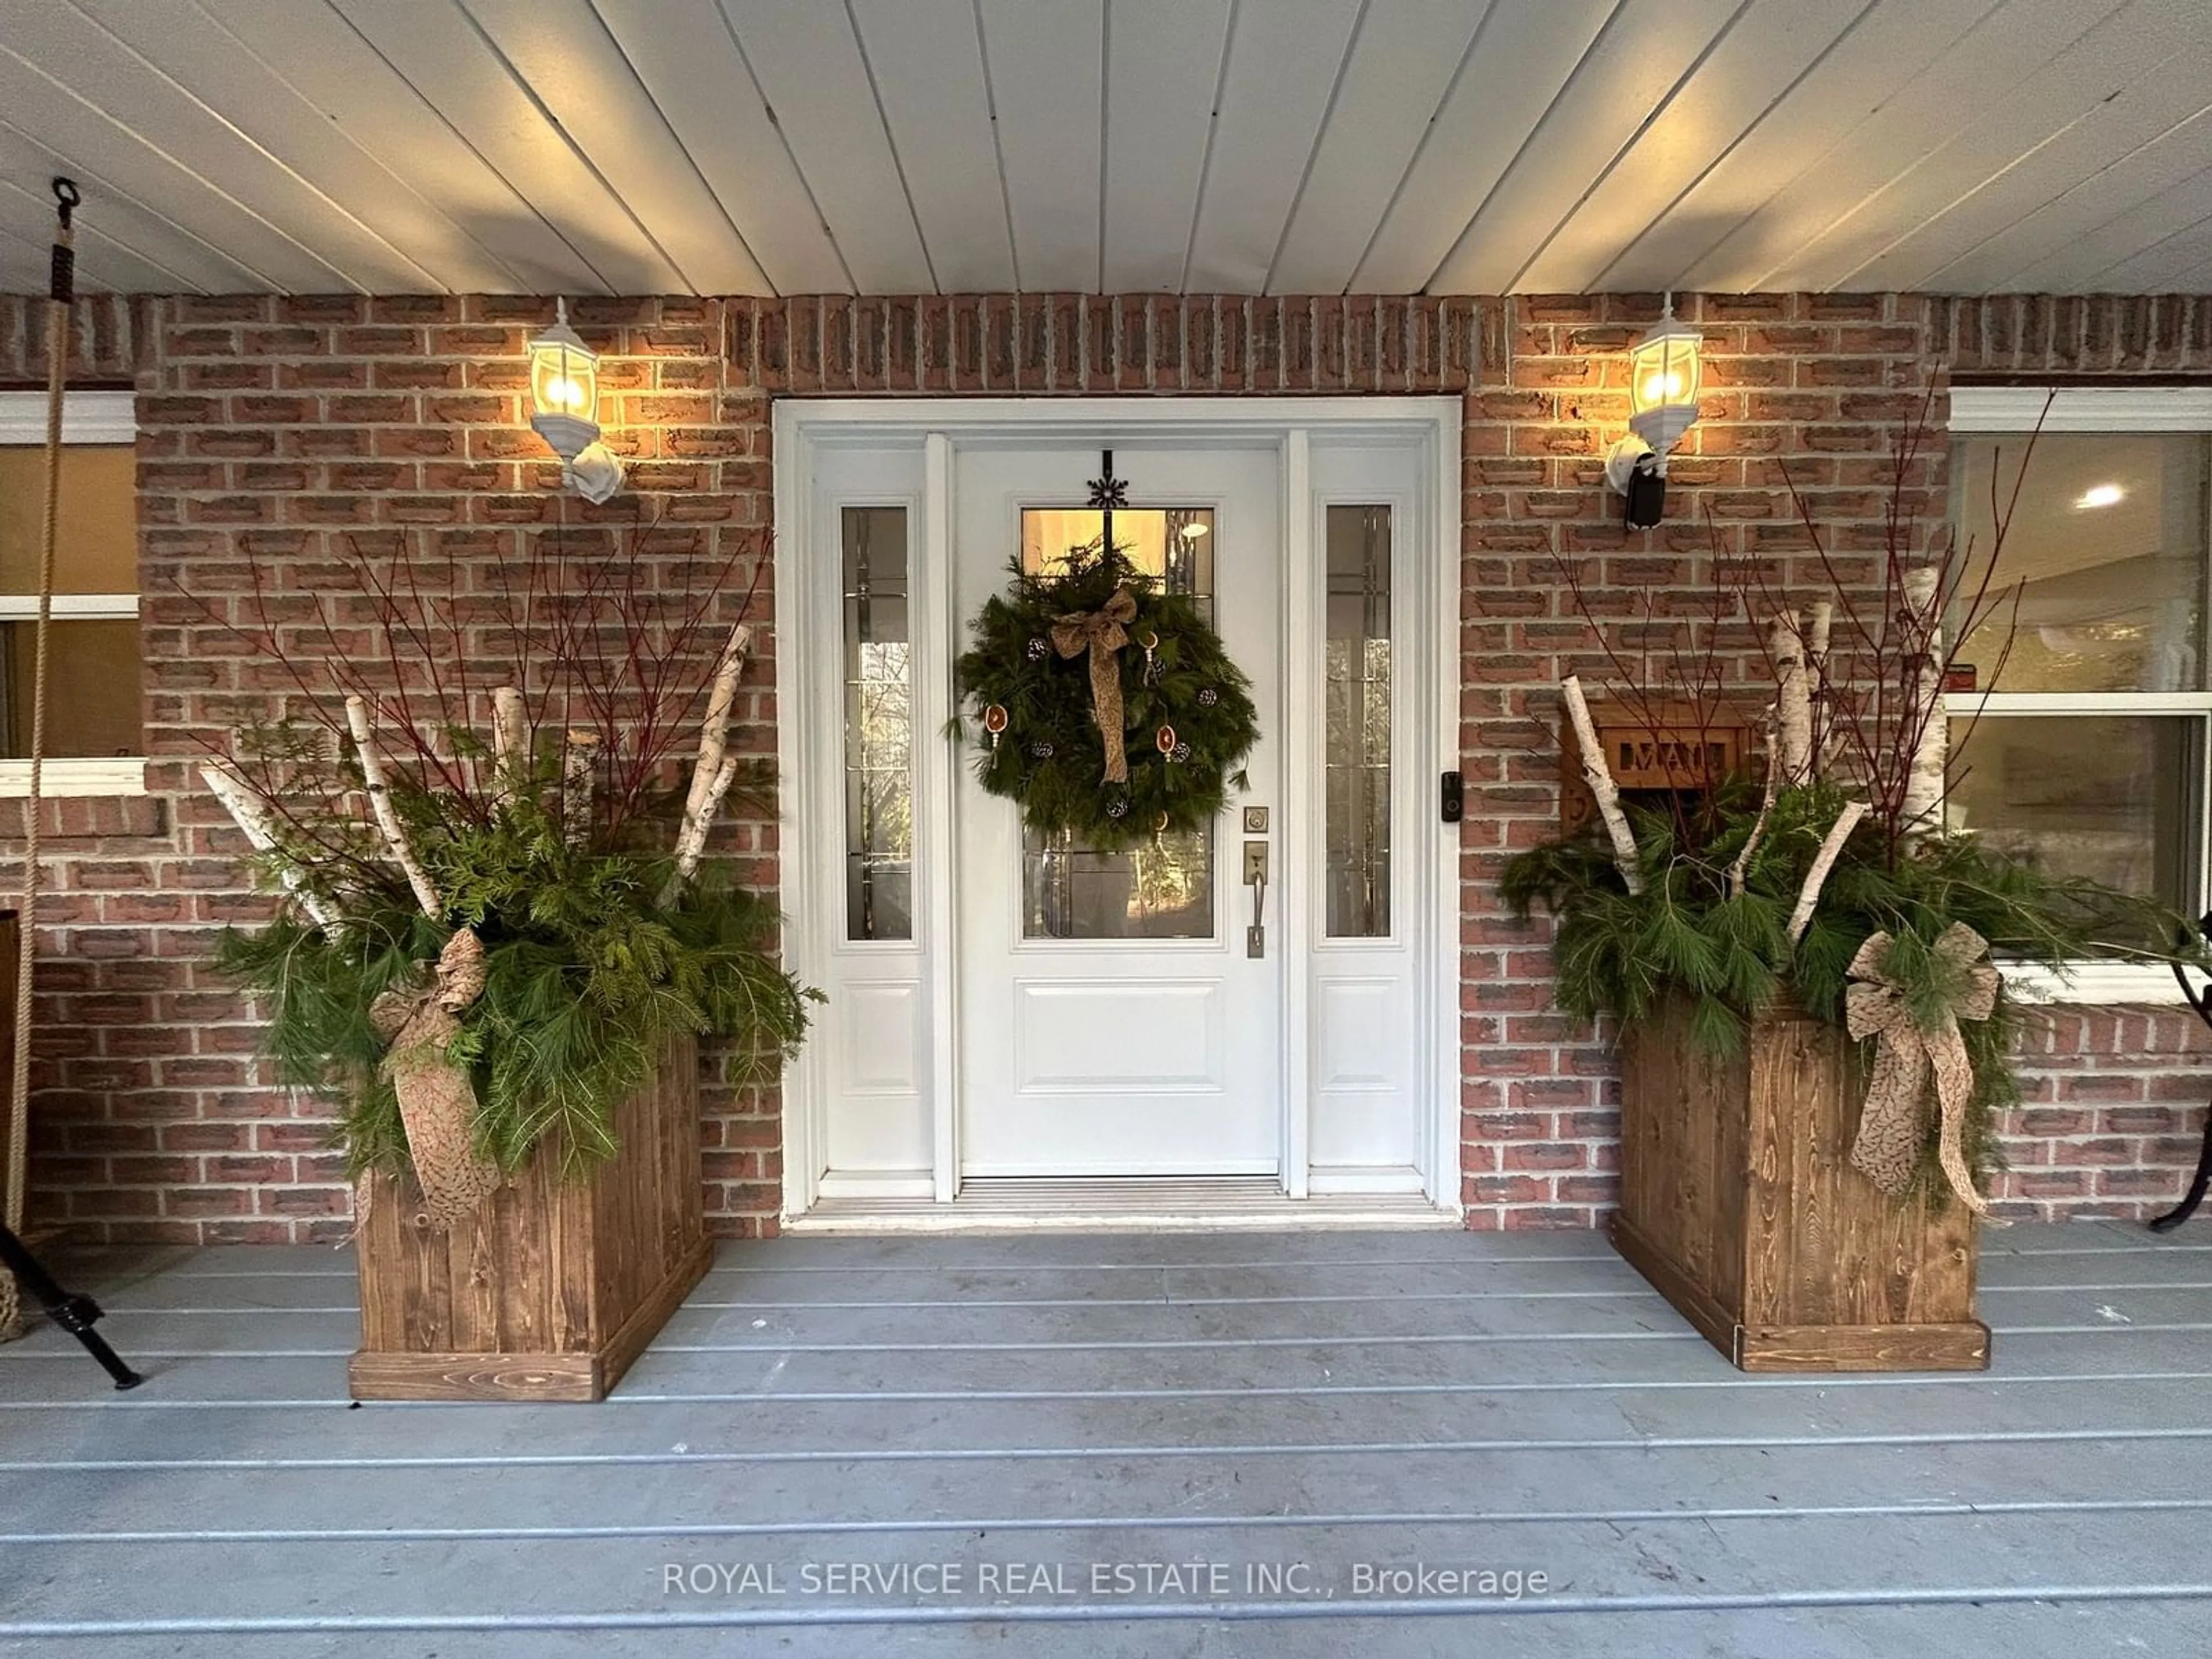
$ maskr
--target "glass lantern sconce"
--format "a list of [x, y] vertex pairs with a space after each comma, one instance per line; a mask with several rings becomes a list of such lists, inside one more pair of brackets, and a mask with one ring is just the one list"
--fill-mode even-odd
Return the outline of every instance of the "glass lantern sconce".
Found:
[[1657, 526], [1663, 515], [1668, 456], [1698, 417], [1702, 336], [1699, 331], [1674, 319], [1669, 294], [1661, 319], [1630, 348], [1631, 434], [1613, 446], [1606, 456], [1607, 483], [1625, 498], [1624, 520], [1628, 528], [1646, 529]]
[[616, 493], [623, 480], [622, 465], [600, 441], [602, 429], [596, 418], [598, 403], [597, 357], [568, 323], [564, 299], [558, 301], [556, 323], [530, 342], [532, 425], [562, 460], [562, 483], [593, 504], [605, 503]]

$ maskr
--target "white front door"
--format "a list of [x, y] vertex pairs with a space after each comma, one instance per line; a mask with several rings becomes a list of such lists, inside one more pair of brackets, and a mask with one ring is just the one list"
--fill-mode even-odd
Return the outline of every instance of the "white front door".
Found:
[[[1456, 767], [1459, 696], [1458, 404], [1439, 400], [1134, 399], [787, 401], [778, 404], [775, 634], [787, 963], [827, 998], [784, 1091], [786, 1214], [834, 1226], [928, 1209], [932, 1224], [958, 1224], [964, 1182], [989, 1180], [984, 1206], [1009, 1198], [1004, 1178], [1040, 1177], [1028, 1193], [1097, 1193], [1097, 1181], [1127, 1176], [1274, 1178], [1287, 1201], [1456, 1204], [1463, 1033], [1457, 991], [1460, 829], [1438, 823], [1437, 772]], [[1098, 533], [1088, 494], [1106, 447], [1128, 489], [1115, 539], [1170, 584], [1201, 596], [1231, 657], [1253, 684], [1261, 737], [1212, 834], [1113, 854], [1024, 834], [1018, 804], [980, 789], [974, 714], [954, 705], [955, 664], [984, 601], [1006, 589], [1017, 559], [1049, 560]], [[1243, 879], [1249, 848], [1268, 862], [1259, 953], [1249, 945], [1257, 892]], [[1468, 825], [1478, 847], [1502, 845], [1506, 825]]]
[[[1115, 511], [1114, 538], [1145, 570], [1207, 608], [1231, 657], [1251, 680], [1262, 737], [1247, 767], [1249, 786], [1207, 831], [1110, 854], [1023, 830], [1017, 803], [988, 794], [963, 765], [956, 795], [960, 1173], [964, 1176], [1277, 1174], [1284, 1153], [1282, 892], [1301, 890], [1279, 850], [1284, 567], [1280, 447], [1123, 447], [1115, 451], [1115, 473], [1128, 481], [1128, 509]], [[1079, 444], [965, 449], [954, 456], [953, 615], [963, 623], [1007, 583], [1017, 556], [1031, 574], [1099, 535], [1099, 514], [1084, 507], [1101, 453]], [[1270, 862], [1265, 888], [1244, 883], [1246, 859], [1259, 850]], [[1268, 829], [1246, 828], [1246, 807], [1268, 810]]]

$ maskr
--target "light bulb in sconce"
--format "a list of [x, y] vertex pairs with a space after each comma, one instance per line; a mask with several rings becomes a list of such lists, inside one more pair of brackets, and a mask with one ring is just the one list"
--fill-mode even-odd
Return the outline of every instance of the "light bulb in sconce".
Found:
[[2110, 482], [2092, 486], [2077, 499], [2075, 505], [2079, 509], [2094, 509], [2115, 505], [2124, 498], [2125, 492], [2122, 486]]
[[547, 401], [559, 412], [572, 415], [580, 415], [585, 413], [587, 398], [585, 389], [575, 379], [556, 375], [550, 378], [544, 389]]

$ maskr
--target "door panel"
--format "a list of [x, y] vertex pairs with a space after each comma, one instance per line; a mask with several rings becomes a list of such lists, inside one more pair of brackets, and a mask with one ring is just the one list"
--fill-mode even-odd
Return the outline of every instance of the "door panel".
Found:
[[[1233, 879], [1243, 864], [1237, 806], [1278, 799], [1282, 605], [1279, 451], [1267, 448], [1118, 448], [1115, 471], [1128, 479], [1132, 509], [1159, 509], [1116, 525], [1116, 542], [1134, 538], [1136, 558], [1182, 591], [1212, 595], [1214, 625], [1253, 684], [1263, 738], [1246, 767], [1251, 787], [1206, 835], [1167, 839], [1127, 854], [1104, 854], [1023, 831], [1016, 803], [988, 795], [964, 767], [957, 793], [961, 1171], [968, 1176], [1267, 1173], [1279, 1170], [1283, 1141], [1281, 952], [1272, 927], [1266, 955], [1246, 954], [1253, 890]], [[955, 616], [964, 622], [1006, 583], [1009, 562], [1022, 550], [1030, 568], [1095, 532], [1080, 509], [1098, 452], [1073, 444], [1060, 448], [963, 450], [955, 455]], [[1267, 894], [1297, 890], [1279, 866]]]

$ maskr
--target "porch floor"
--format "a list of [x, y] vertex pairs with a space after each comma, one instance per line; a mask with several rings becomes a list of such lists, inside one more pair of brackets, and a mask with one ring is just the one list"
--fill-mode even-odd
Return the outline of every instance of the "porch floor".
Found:
[[[1986, 1376], [1747, 1379], [1730, 1369], [1594, 1235], [1352, 1232], [808, 1238], [724, 1246], [714, 1272], [606, 1406], [349, 1406], [343, 1373], [356, 1331], [349, 1261], [328, 1250], [246, 1249], [76, 1257], [69, 1267], [110, 1309], [104, 1331], [151, 1379], [121, 1396], [57, 1330], [0, 1350], [0, 1653], [49, 1656], [548, 1656], [683, 1653], [1386, 1656], [1852, 1656], [2205, 1652], [2212, 1615], [2212, 1225], [2157, 1240], [2136, 1225], [2100, 1223], [1992, 1231], [1985, 1242], [1983, 1310], [1996, 1336]], [[1362, 1566], [1541, 1571], [1547, 1591], [1515, 1600], [1415, 1581], [1358, 1595]], [[924, 1570], [919, 1585], [829, 1594], [830, 1563]], [[666, 1589], [669, 1567], [696, 1571], [697, 1590]]]

